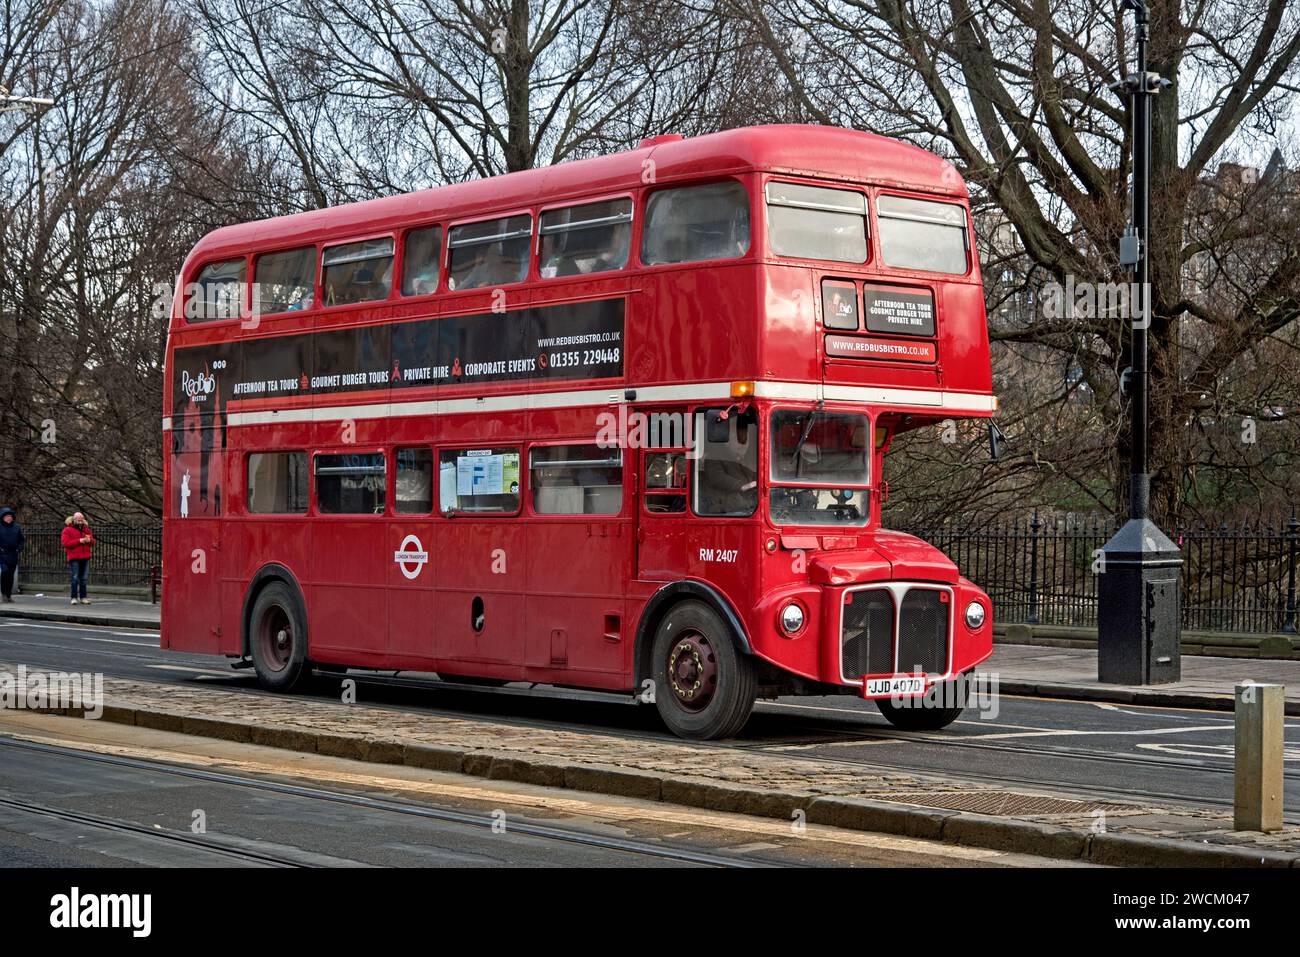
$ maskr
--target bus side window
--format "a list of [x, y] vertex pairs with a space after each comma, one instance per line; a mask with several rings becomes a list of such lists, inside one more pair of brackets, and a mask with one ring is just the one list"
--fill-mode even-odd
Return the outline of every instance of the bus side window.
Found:
[[195, 290], [186, 303], [186, 317], [188, 322], [194, 323], [239, 318], [242, 303], [246, 271], [246, 260], [240, 259], [211, 263], [204, 266], [195, 280]]
[[623, 496], [622, 453], [621, 449], [604, 449], [594, 444], [554, 446], [534, 446], [530, 451], [530, 462], [533, 508], [538, 514], [613, 515], [621, 513]]
[[439, 282], [442, 241], [442, 230], [439, 225], [407, 232], [404, 245], [402, 285], [402, 294], [406, 296], [428, 295], [436, 291]]
[[529, 214], [461, 225], [450, 228], [448, 239], [449, 253], [449, 287], [454, 290], [461, 290], [522, 282], [527, 276], [531, 248], [532, 220]]
[[344, 454], [320, 454], [315, 457], [316, 493], [318, 511], [324, 514], [380, 514], [384, 513], [386, 493], [385, 462], [383, 453], [348, 453]]
[[777, 255], [863, 264], [868, 259], [866, 196], [856, 191], [774, 181], [766, 189], [770, 244]]
[[750, 243], [750, 223], [749, 198], [744, 185], [735, 180], [697, 186], [662, 190], [652, 194], [647, 201], [641, 255], [645, 265], [738, 258], [748, 251]]
[[484, 449], [444, 449], [439, 454], [439, 503], [442, 514], [477, 513], [499, 513], [514, 514], [519, 511], [521, 496], [521, 455], [518, 448], [488, 448]]
[[250, 453], [247, 460], [246, 508], [250, 514], [305, 514], [308, 507], [308, 479], [307, 456], [305, 452]]
[[395, 450], [395, 511], [400, 514], [428, 514], [432, 512], [433, 494], [433, 452], [427, 448], [400, 448]]
[[316, 255], [315, 246], [260, 255], [255, 260], [254, 277], [260, 310], [264, 314], [303, 310], [311, 307], [315, 277]]
[[758, 458], [757, 417], [752, 409], [741, 412], [732, 408], [724, 419], [722, 409], [705, 410], [705, 429], [695, 437], [701, 451], [695, 462], [694, 513], [703, 516], [747, 517], [753, 514], [758, 505]]
[[391, 237], [330, 247], [324, 250], [322, 261], [322, 295], [326, 306], [387, 299], [391, 290], [392, 280], [394, 242]]
[[632, 216], [632, 201], [626, 198], [545, 211], [540, 218], [539, 275], [544, 279], [588, 274], [620, 269], [625, 266], [628, 258]]
[[647, 452], [644, 457], [644, 498], [646, 512], [658, 514], [681, 513], [686, 512], [689, 467], [686, 450]]
[[883, 194], [878, 197], [877, 206], [882, 254], [886, 264], [895, 267], [961, 275], [969, 270], [967, 220], [965, 209], [961, 205]]

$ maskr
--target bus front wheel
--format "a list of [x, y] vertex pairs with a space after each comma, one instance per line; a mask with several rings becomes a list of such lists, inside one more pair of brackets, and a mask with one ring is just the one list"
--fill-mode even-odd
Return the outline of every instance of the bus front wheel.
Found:
[[756, 696], [756, 679], [753, 661], [738, 649], [725, 622], [710, 606], [698, 601], [687, 601], [675, 606], [665, 615], [656, 632], [652, 649], [652, 659], [656, 706], [662, 719], [672, 732], [683, 738], [709, 740], [729, 737], [739, 732], [749, 718]]
[[303, 613], [295, 596], [289, 587], [281, 582], [272, 582], [259, 592], [250, 615], [250, 643], [254, 667], [259, 683], [268, 690], [283, 692], [292, 691], [306, 672], [307, 632]]

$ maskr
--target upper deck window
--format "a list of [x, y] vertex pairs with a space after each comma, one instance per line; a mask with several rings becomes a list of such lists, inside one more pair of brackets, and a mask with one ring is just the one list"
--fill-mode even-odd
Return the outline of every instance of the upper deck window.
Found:
[[196, 287], [186, 305], [186, 317], [189, 322], [203, 322], [239, 318], [243, 297], [243, 288], [246, 276], [246, 261], [241, 258], [207, 264], [203, 267], [195, 281]]
[[391, 291], [394, 245], [392, 237], [376, 239], [330, 247], [324, 250], [322, 281], [324, 304], [328, 306], [386, 299]]
[[402, 295], [425, 295], [435, 292], [439, 282], [442, 240], [442, 230], [440, 225], [408, 232], [405, 240], [403, 262]]
[[651, 195], [646, 205], [646, 220], [641, 253], [642, 261], [648, 265], [737, 258], [747, 253], [750, 241], [750, 220], [748, 195], [743, 185], [735, 180], [698, 186], [661, 190]]
[[257, 300], [261, 313], [273, 313], [302, 310], [311, 307], [315, 277], [316, 255], [315, 247], [307, 247], [266, 254], [257, 257], [255, 261], [255, 275]]
[[628, 259], [632, 217], [632, 200], [625, 198], [547, 211], [541, 214], [539, 261], [541, 279], [596, 273], [624, 268]]
[[887, 265], [902, 268], [954, 274], [965, 274], [968, 270], [966, 214], [964, 208], [957, 205], [882, 194], [877, 202], [882, 258]]
[[868, 259], [866, 195], [855, 191], [772, 181], [767, 186], [769, 232], [772, 251], [778, 255], [861, 264]]
[[455, 226], [449, 231], [449, 286], [455, 290], [519, 283], [527, 277], [532, 227], [531, 215], [524, 214], [516, 216]]

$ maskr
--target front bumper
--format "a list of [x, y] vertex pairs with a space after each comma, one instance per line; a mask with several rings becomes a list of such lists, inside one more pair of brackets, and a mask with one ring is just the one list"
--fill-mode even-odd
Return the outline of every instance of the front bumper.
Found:
[[[888, 698], [923, 694], [933, 686], [969, 671], [992, 654], [992, 606], [985, 592], [963, 578], [953, 582], [883, 580], [842, 585], [807, 585], [768, 597], [760, 621], [776, 623], [781, 606], [794, 598], [814, 612], [810, 625], [794, 637], [785, 637], [773, 626], [761, 638], [761, 654], [776, 665], [825, 683], [853, 688], [865, 698]], [[986, 613], [980, 628], [972, 629], [965, 622], [965, 609], [972, 600], [982, 602]]]

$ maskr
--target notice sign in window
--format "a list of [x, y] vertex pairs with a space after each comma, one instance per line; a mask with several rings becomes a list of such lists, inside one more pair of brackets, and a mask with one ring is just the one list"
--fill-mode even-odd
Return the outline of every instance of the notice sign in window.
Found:
[[935, 336], [935, 314], [933, 292], [925, 288], [867, 284], [863, 288], [863, 311], [868, 331], [921, 336]]
[[518, 453], [496, 454], [489, 450], [470, 450], [456, 460], [456, 490], [459, 497], [470, 497], [484, 495], [498, 495], [518, 492], [519, 470]]

